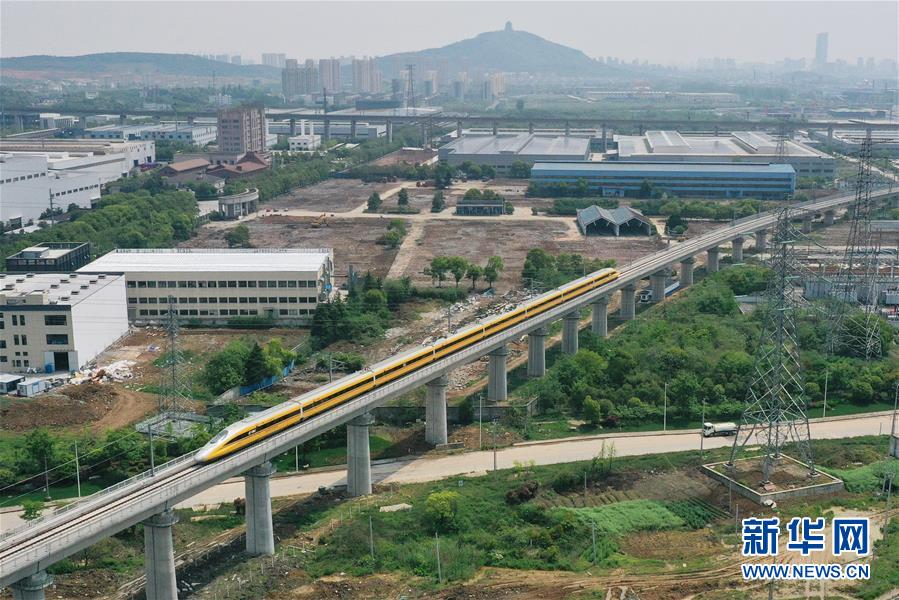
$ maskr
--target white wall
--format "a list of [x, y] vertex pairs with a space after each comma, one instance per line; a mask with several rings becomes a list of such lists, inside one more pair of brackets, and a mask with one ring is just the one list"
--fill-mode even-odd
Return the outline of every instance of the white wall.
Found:
[[72, 327], [75, 349], [79, 365], [69, 365], [73, 368], [85, 365], [128, 331], [127, 306], [124, 277], [118, 277], [77, 304], [72, 309]]

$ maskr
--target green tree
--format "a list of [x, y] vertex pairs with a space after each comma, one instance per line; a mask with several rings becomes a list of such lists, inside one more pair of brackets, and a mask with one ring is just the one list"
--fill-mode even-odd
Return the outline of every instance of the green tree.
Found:
[[446, 163], [441, 161], [434, 169], [434, 177], [436, 189], [445, 189], [451, 185], [454, 173], [454, 169]]
[[531, 169], [528, 164], [522, 161], [516, 161], [509, 167], [509, 175], [511, 178], [526, 179], [530, 177]]
[[484, 273], [484, 269], [478, 265], [472, 263], [468, 265], [466, 272], [466, 277], [471, 280], [471, 289], [474, 290], [475, 289], [477, 280], [481, 278]]
[[245, 385], [251, 385], [263, 380], [269, 374], [264, 353], [258, 343], [254, 343], [247, 358], [245, 366], [243, 381]]
[[409, 206], [409, 196], [408, 192], [406, 188], [401, 188], [397, 195], [397, 204], [401, 207], [405, 207]]
[[252, 247], [250, 240], [250, 233], [248, 227], [241, 223], [229, 231], [225, 236], [228, 246], [232, 248], [236, 247], [243, 248], [248, 248]]
[[449, 261], [447, 257], [441, 257], [435, 257], [430, 264], [430, 274], [437, 282], [437, 286], [441, 287], [442, 282], [446, 280], [446, 275], [449, 271]]
[[202, 379], [205, 384], [212, 392], [217, 394], [240, 385], [244, 382], [245, 364], [250, 350], [248, 346], [240, 341], [236, 340], [231, 342], [221, 351], [216, 353], [208, 360], [203, 372]]
[[452, 275], [455, 281], [455, 286], [458, 287], [460, 282], [465, 276], [470, 263], [462, 257], [456, 256], [452, 256], [447, 259], [447, 266], [448, 270]]
[[369, 197], [367, 203], [367, 210], [370, 212], [377, 212], [381, 208], [382, 204], [382, 200], [380, 196], [377, 192], [373, 192]]
[[484, 269], [483, 276], [490, 287], [493, 287], [494, 282], [498, 280], [500, 274], [504, 269], [504, 264], [502, 258], [499, 256], [491, 256], [488, 260], [486, 267]]
[[650, 181], [645, 179], [641, 184], [638, 193], [638, 198], [644, 199], [652, 197], [653, 187]]
[[446, 206], [444, 195], [442, 191], [437, 191], [434, 195], [432, 201], [431, 212], [438, 213], [444, 210]]
[[24, 520], [30, 521], [39, 518], [45, 507], [44, 501], [27, 499], [22, 502], [23, 512], [21, 516]]
[[40, 427], [29, 432], [25, 437], [25, 448], [27, 455], [31, 462], [33, 471], [44, 471], [45, 465], [52, 466], [56, 443], [56, 440], [47, 428]]
[[455, 521], [458, 511], [458, 503], [461, 496], [456, 492], [452, 491], [432, 492], [427, 498], [425, 502], [425, 514], [427, 519], [434, 529], [440, 529], [447, 530], [455, 527]]
[[596, 426], [600, 424], [602, 420], [602, 411], [600, 405], [600, 403], [588, 395], [584, 400], [583, 407], [583, 415], [585, 420], [592, 425]]

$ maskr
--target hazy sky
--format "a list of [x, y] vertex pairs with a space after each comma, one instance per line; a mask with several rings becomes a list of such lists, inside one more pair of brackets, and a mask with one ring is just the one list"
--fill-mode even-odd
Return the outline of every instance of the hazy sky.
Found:
[[239, 54], [258, 60], [261, 52], [282, 52], [297, 58], [351, 55], [378, 55], [439, 46], [502, 27], [510, 19], [514, 27], [584, 51], [587, 55], [645, 59], [663, 63], [689, 62], [702, 57], [733, 57], [740, 61], [766, 61], [813, 56], [816, 33], [826, 31], [830, 33], [829, 58], [853, 61], [858, 57], [897, 58], [899, 2], [892, 0], [878, 2], [846, 1], [740, 2], [720, 1], [468, 2], [292, 2], [152, 1], [121, 0], [114, 2], [0, 0], [0, 56], [39, 54], [70, 55], [111, 51], [142, 51]]

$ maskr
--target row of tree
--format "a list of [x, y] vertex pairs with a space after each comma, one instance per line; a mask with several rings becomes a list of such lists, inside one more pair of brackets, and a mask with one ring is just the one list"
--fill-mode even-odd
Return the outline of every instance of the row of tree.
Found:
[[269, 377], [281, 374], [284, 368], [296, 359], [296, 355], [283, 345], [282, 340], [275, 338], [262, 345], [248, 339], [233, 340], [220, 351], [213, 354], [205, 365], [202, 380], [212, 393], [219, 394], [226, 390], [239, 386], [253, 385]]
[[537, 289], [551, 289], [595, 271], [615, 266], [615, 259], [590, 259], [574, 253], [561, 253], [557, 255], [553, 255], [542, 249], [538, 248], [528, 251], [522, 272], [522, 283], [527, 287]]
[[439, 256], [432, 259], [429, 265], [424, 269], [423, 273], [431, 278], [433, 284], [439, 287], [448, 277], [452, 277], [458, 289], [461, 280], [466, 278], [471, 280], [471, 290], [475, 289], [477, 281], [483, 278], [491, 288], [504, 269], [504, 264], [502, 258], [498, 256], [491, 256], [483, 267], [460, 256]]

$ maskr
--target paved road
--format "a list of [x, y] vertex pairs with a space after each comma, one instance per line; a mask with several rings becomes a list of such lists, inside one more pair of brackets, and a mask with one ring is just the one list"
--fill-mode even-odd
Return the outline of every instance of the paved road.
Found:
[[[497, 467], [501, 469], [532, 460], [539, 465], [557, 464], [591, 459], [598, 454], [603, 442], [614, 442], [617, 456], [633, 456], [699, 449], [700, 438], [697, 431], [677, 431], [666, 433], [659, 432], [614, 434], [555, 440], [537, 443], [527, 443], [501, 449], [496, 452]], [[405, 461], [376, 463], [372, 465], [372, 478], [375, 483], [408, 483], [429, 481], [466, 474], [483, 474], [493, 468], [494, 455], [492, 451], [478, 451], [458, 454], [420, 457]], [[890, 417], [888, 413], [878, 413], [862, 417], [817, 419], [811, 422], [812, 438], [832, 439], [872, 435], [890, 431]], [[337, 486], [346, 484], [346, 473], [344, 468], [275, 477], [271, 483], [272, 497], [280, 497], [314, 492], [321, 486]], [[243, 478], [234, 478], [207, 489], [177, 506], [181, 508], [232, 501], [245, 495]], [[17, 527], [22, 523], [18, 513], [0, 513], [0, 531]], [[730, 445], [733, 438], [712, 438], [704, 440], [705, 448], [716, 448]]]
[[[497, 465], [500, 469], [513, 467], [516, 462], [534, 461], [538, 465], [556, 464], [590, 459], [597, 455], [604, 441], [608, 444], [613, 441], [618, 456], [631, 456], [699, 449], [700, 437], [697, 431], [664, 433], [616, 434], [514, 446], [498, 450], [496, 454]], [[481, 451], [449, 455], [417, 458], [407, 461], [372, 464], [372, 476], [375, 483], [409, 483], [435, 480], [457, 475], [485, 473], [493, 468], [493, 451]], [[812, 438], [827, 439], [873, 435], [890, 430], [890, 415], [879, 414], [860, 418], [816, 420], [811, 423]], [[346, 485], [346, 470], [340, 469], [273, 478], [271, 485], [272, 496], [284, 496], [313, 492], [321, 486]], [[225, 502], [244, 496], [243, 478], [234, 478], [202, 492], [178, 506], [184, 507]], [[730, 445], [733, 438], [711, 438], [704, 441], [706, 448], [716, 448]]]

